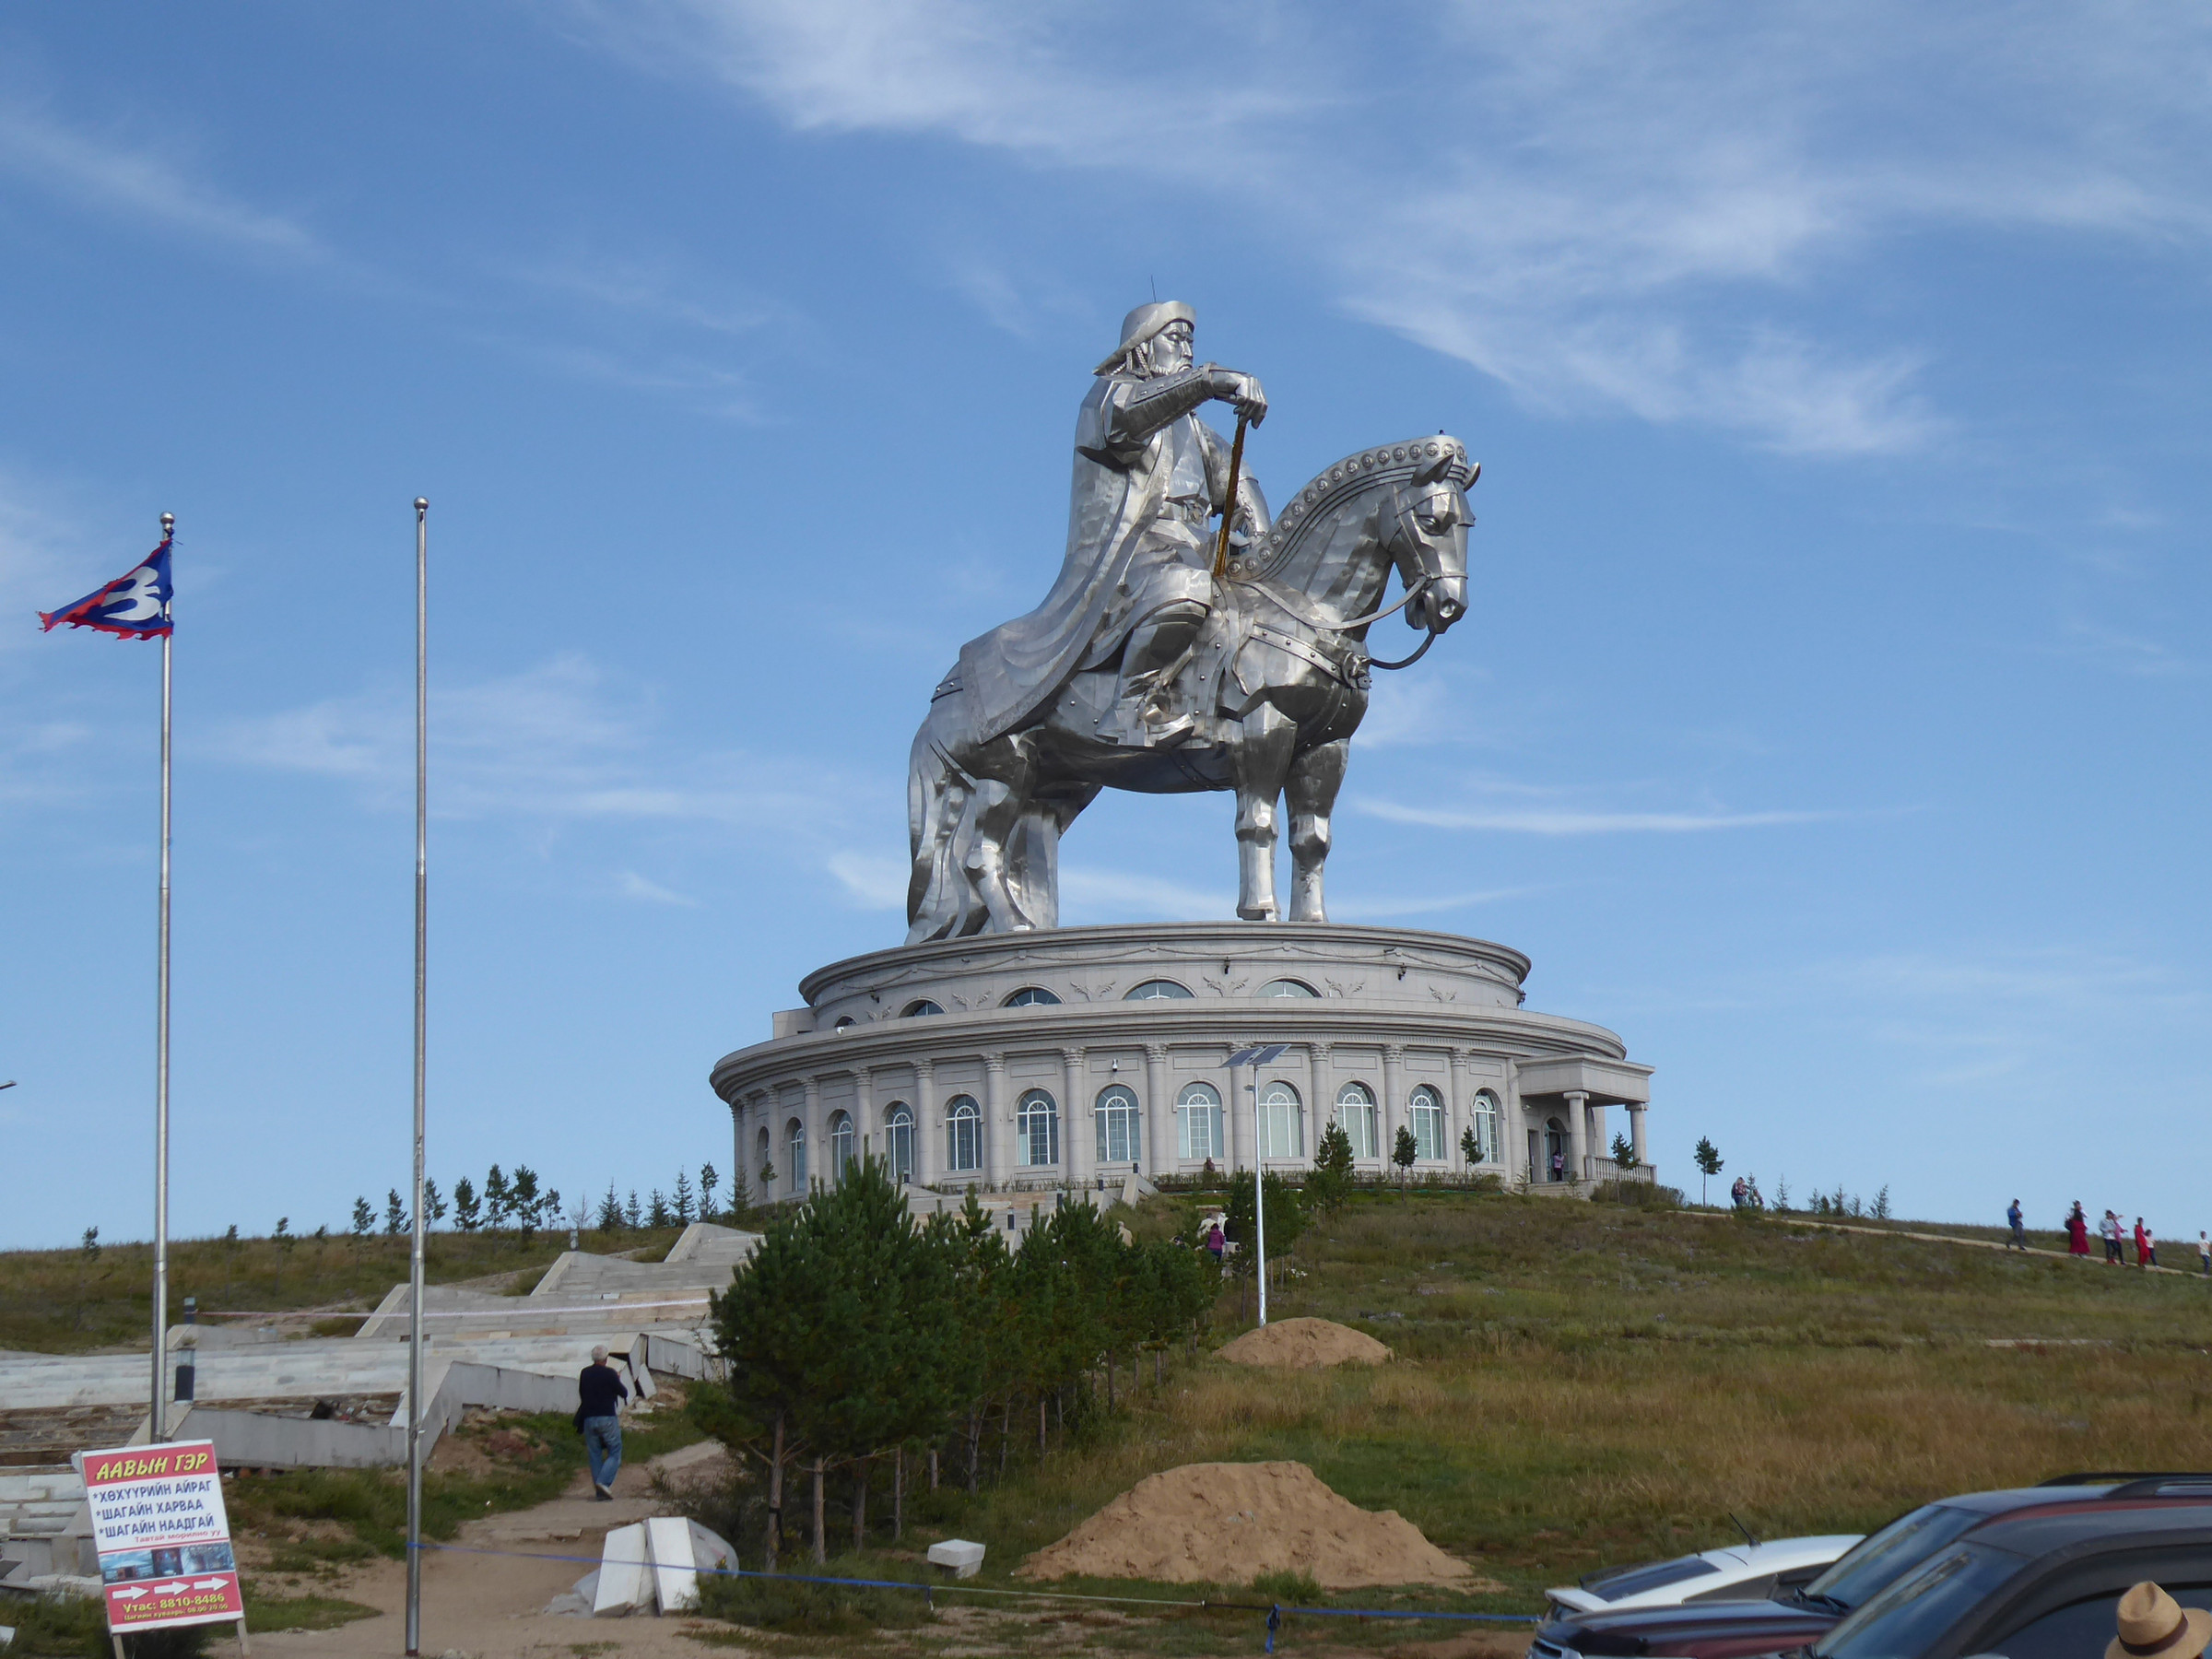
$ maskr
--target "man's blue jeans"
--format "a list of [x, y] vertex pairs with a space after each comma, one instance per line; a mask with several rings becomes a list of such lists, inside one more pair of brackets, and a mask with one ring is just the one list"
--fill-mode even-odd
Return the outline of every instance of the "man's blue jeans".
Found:
[[618, 1417], [607, 1416], [583, 1418], [583, 1439], [592, 1479], [595, 1485], [611, 1489], [621, 1463], [622, 1442], [620, 1424]]

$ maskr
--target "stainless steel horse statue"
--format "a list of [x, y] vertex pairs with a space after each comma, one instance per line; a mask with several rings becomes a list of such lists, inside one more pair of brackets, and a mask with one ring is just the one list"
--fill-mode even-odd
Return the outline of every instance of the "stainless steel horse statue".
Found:
[[[1333, 805], [1345, 774], [1349, 742], [1367, 709], [1371, 668], [1406, 666], [1466, 611], [1467, 489], [1480, 474], [1457, 440], [1441, 434], [1361, 451], [1320, 474], [1230, 562], [1210, 614], [1180, 663], [1162, 675], [1153, 701], [1181, 741], [1141, 747], [1110, 735], [1122, 675], [1113, 661], [1078, 669], [1022, 724], [987, 736], [959, 668], [941, 683], [910, 752], [910, 942], [1057, 926], [1058, 839], [1102, 786], [1163, 794], [1235, 789], [1241, 877], [1238, 915], [1274, 921], [1278, 802], [1287, 797], [1293, 865], [1289, 919], [1324, 922], [1324, 878]], [[1401, 606], [1409, 625], [1428, 636], [1402, 663], [1374, 663], [1366, 648], [1369, 627]], [[1398, 605], [1379, 609], [1394, 568], [1406, 589]]]
[[[1268, 403], [1256, 377], [1194, 359], [1195, 313], [1181, 301], [1151, 301], [1129, 312], [1118, 347], [1099, 365], [1077, 421], [1067, 547], [1061, 572], [1040, 606], [968, 643], [936, 691], [910, 756], [910, 942], [1056, 926], [1058, 838], [1103, 786], [1151, 793], [1237, 790], [1241, 917], [1274, 920], [1277, 801], [1288, 797], [1295, 867], [1291, 919], [1320, 922], [1331, 809], [1367, 700], [1370, 666], [1406, 666], [1465, 610], [1465, 488], [1479, 475], [1457, 441], [1441, 434], [1355, 454], [1314, 479], [1274, 523], [1255, 478], [1241, 470], [1245, 429], [1265, 420]], [[1429, 638], [1404, 664], [1373, 663], [1364, 648], [1368, 627], [1397, 608]], [[1233, 446], [1197, 416], [1210, 400], [1232, 406], [1240, 419]], [[1407, 589], [1397, 605], [1377, 609], [1394, 565]]]

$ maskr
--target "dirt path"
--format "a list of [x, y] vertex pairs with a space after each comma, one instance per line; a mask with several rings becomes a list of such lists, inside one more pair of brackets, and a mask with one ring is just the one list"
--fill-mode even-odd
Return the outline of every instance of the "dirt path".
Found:
[[[685, 1632], [705, 1627], [690, 1619], [645, 1617], [603, 1619], [543, 1615], [539, 1610], [595, 1565], [607, 1530], [665, 1511], [649, 1496], [653, 1468], [675, 1470], [718, 1448], [687, 1448], [643, 1466], [626, 1465], [618, 1476], [614, 1503], [594, 1500], [588, 1477], [581, 1474], [561, 1497], [530, 1510], [495, 1515], [465, 1524], [450, 1546], [425, 1554], [420, 1651], [424, 1655], [464, 1654], [473, 1659], [568, 1659], [582, 1650], [599, 1659], [630, 1655], [698, 1659], [707, 1651]], [[405, 1563], [380, 1559], [315, 1584], [315, 1591], [379, 1608], [379, 1614], [330, 1630], [253, 1634], [253, 1654], [389, 1658], [405, 1653]], [[583, 1559], [535, 1559], [470, 1550]]]

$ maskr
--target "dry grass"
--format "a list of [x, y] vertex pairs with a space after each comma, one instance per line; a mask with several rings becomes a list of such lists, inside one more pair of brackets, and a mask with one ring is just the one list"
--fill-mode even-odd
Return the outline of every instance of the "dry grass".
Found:
[[[407, 1274], [408, 1239], [382, 1235], [303, 1238], [282, 1243], [267, 1239], [171, 1241], [170, 1317], [181, 1321], [184, 1297], [194, 1296], [207, 1317], [223, 1311], [290, 1312], [330, 1316], [299, 1320], [300, 1334], [348, 1335], [359, 1324], [337, 1316], [368, 1310]], [[79, 1250], [0, 1252], [0, 1348], [61, 1353], [148, 1342], [152, 1255], [150, 1243], [103, 1245], [95, 1258]], [[538, 1232], [527, 1245], [515, 1234], [433, 1232], [426, 1247], [429, 1282], [441, 1283], [504, 1277], [495, 1288], [524, 1294], [568, 1244], [564, 1230]], [[681, 1229], [582, 1234], [582, 1248], [601, 1253], [645, 1251], [644, 1259], [660, 1260]]]
[[[1729, 1541], [1731, 1512], [1764, 1535], [1869, 1530], [1900, 1511], [1947, 1492], [2018, 1485], [2079, 1468], [2212, 1468], [2212, 1290], [2200, 1281], [1946, 1244], [1813, 1231], [1803, 1226], [1513, 1197], [1443, 1194], [1362, 1199], [1309, 1233], [1270, 1314], [1334, 1317], [1388, 1342], [1406, 1363], [1318, 1372], [1259, 1371], [1207, 1359], [1180, 1367], [1164, 1390], [1139, 1389], [1131, 1415], [944, 1517], [949, 1529], [993, 1544], [992, 1568], [1010, 1567], [1149, 1473], [1188, 1462], [1297, 1458], [1355, 1503], [1400, 1511], [1437, 1543], [1512, 1588], [1466, 1606], [1528, 1608], [1540, 1590], [1605, 1564]], [[2111, 1345], [1992, 1348], [1989, 1339], [2023, 1337]], [[1146, 1230], [1178, 1224], [1166, 1206], [1147, 1206]]]

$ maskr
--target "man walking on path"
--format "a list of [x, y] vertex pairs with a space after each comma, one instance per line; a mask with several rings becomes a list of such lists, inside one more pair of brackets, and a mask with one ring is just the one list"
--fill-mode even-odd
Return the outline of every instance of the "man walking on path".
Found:
[[620, 1402], [628, 1398], [628, 1391], [618, 1373], [606, 1364], [608, 1350], [601, 1346], [593, 1349], [592, 1363], [581, 1371], [579, 1379], [580, 1403], [575, 1422], [582, 1434], [596, 1500], [613, 1500], [613, 1485], [621, 1462], [622, 1444], [619, 1417]]
[[2123, 1227], [2115, 1213], [2108, 1208], [2100, 1225], [2100, 1231], [2104, 1241], [2106, 1265], [2124, 1265]]
[[2010, 1235], [2006, 1247], [2026, 1251], [2028, 1247], [2024, 1227], [2024, 1214], [2020, 1201], [2016, 1197], [2010, 1204], [2006, 1213], [2010, 1230]]

